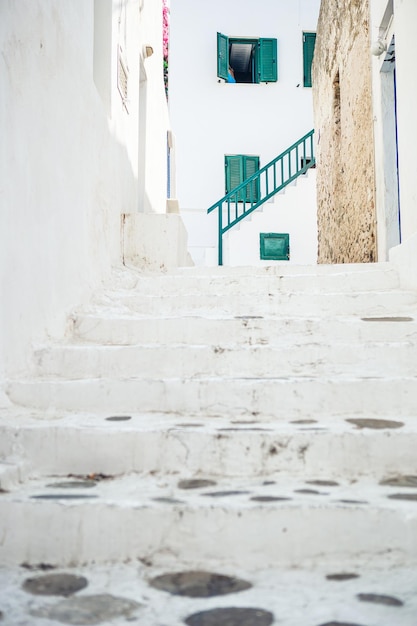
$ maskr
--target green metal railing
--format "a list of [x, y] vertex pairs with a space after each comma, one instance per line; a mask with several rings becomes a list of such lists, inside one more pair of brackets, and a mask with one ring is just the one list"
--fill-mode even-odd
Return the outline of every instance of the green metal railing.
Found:
[[312, 130], [269, 163], [263, 167], [236, 187], [208, 209], [207, 213], [218, 210], [218, 264], [223, 265], [223, 235], [246, 217], [302, 174], [315, 165], [313, 137], [314, 130]]

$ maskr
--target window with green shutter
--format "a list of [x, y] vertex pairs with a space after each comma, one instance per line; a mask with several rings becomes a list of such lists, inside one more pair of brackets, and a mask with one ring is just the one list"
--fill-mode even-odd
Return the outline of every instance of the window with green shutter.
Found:
[[268, 38], [261, 38], [257, 39], [247, 38], [231, 38], [221, 33], [217, 33], [217, 76], [222, 79], [228, 82], [247, 83], [276, 82], [278, 78], [278, 45], [276, 39]]
[[[225, 155], [225, 192], [228, 193], [254, 174], [259, 170], [259, 157], [250, 155]], [[238, 201], [257, 202], [260, 196], [259, 179], [249, 183], [239, 191]]]
[[305, 32], [303, 35], [303, 83], [304, 87], [312, 87], [312, 64], [314, 53], [315, 44], [316, 38], [316, 33], [309, 33]]

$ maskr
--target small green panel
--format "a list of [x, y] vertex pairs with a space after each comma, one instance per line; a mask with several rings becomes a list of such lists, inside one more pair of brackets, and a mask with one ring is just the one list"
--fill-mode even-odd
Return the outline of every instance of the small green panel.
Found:
[[289, 260], [290, 256], [289, 251], [289, 234], [271, 233], [260, 233], [260, 260]]

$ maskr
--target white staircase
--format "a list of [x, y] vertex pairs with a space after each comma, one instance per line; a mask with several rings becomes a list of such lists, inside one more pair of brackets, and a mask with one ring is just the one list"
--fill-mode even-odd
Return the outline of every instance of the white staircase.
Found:
[[[96, 295], [89, 308], [73, 313], [68, 340], [56, 345], [37, 346], [28, 378], [9, 381], [7, 390], [11, 405], [0, 418], [0, 563], [7, 567], [0, 602], [4, 623], [22, 623], [29, 611], [31, 624], [46, 624], [23, 594], [15, 604], [9, 598], [28, 573], [17, 566], [47, 564], [62, 568], [75, 567], [97, 581], [117, 570], [126, 583], [109, 586], [129, 598], [132, 581], [139, 578], [145, 605], [137, 620], [150, 626], [177, 626], [196, 609], [253, 605], [272, 612], [276, 623], [294, 625], [416, 626], [417, 606], [417, 292], [400, 290], [396, 271], [388, 264], [302, 267], [286, 264], [261, 268], [189, 268], [155, 275], [120, 269], [107, 289]], [[156, 572], [189, 568], [241, 574], [258, 589], [217, 600], [167, 600], [163, 592], [151, 591], [146, 582]], [[345, 596], [331, 588], [325, 574], [352, 570], [363, 576], [345, 583]], [[369, 591], [401, 599], [402, 605], [358, 602], [358, 594]], [[297, 605], [293, 587], [316, 589], [325, 606], [312, 593]], [[277, 600], [273, 585], [280, 587], [281, 600]], [[244, 626], [271, 622], [240, 622]]]

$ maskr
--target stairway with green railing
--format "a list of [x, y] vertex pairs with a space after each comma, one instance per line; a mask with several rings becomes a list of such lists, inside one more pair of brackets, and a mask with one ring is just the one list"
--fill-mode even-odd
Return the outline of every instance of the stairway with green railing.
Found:
[[314, 146], [313, 138], [314, 130], [309, 132], [270, 162], [230, 191], [222, 198], [208, 209], [207, 213], [218, 210], [218, 264], [223, 266], [223, 235], [271, 198], [309, 169], [315, 165]]

